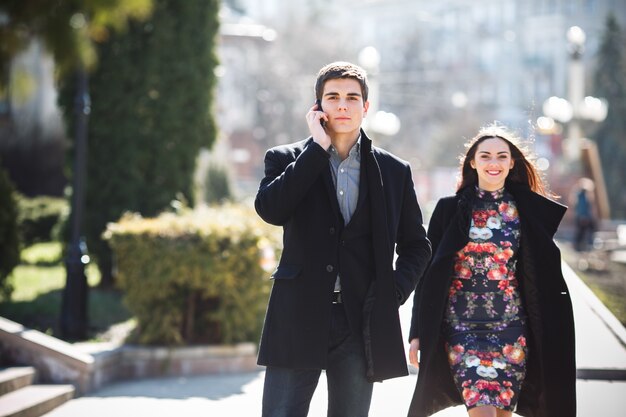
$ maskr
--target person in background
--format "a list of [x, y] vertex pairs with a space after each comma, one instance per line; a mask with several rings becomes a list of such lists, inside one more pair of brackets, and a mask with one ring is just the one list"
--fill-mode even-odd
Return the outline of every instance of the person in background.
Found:
[[[275, 272], [259, 349], [258, 364], [266, 366], [262, 408], [264, 417], [293, 417], [306, 416], [322, 370], [326, 370], [329, 417], [363, 417], [368, 415], [374, 382], [408, 374], [399, 318], [398, 308], [412, 293], [430, 258], [431, 248], [422, 224], [422, 215], [417, 201], [409, 163], [373, 145], [361, 125], [369, 107], [367, 78], [364, 69], [348, 62], [334, 62], [319, 70], [315, 86], [316, 103], [307, 111], [306, 118], [311, 137], [305, 140], [272, 148], [265, 154], [265, 172], [255, 200], [256, 211], [264, 221], [283, 228], [283, 252]], [[394, 247], [398, 257], [394, 264]]]
[[596, 217], [594, 213], [594, 192], [595, 186], [593, 181], [588, 178], [580, 178], [574, 193], [573, 201], [575, 212], [575, 227], [574, 246], [575, 250], [580, 252], [589, 250], [593, 242], [593, 234], [596, 229]]
[[415, 293], [410, 333], [409, 361], [419, 368], [418, 379], [408, 414], [412, 417], [428, 416], [450, 406], [464, 404], [470, 417], [509, 417], [513, 411], [523, 416], [544, 417], [574, 417], [576, 413], [576, 380], [574, 326], [571, 299], [562, 274], [560, 251], [552, 239], [567, 208], [552, 200], [546, 186], [518, 138], [504, 127], [496, 124], [482, 129], [467, 145], [467, 151], [461, 159], [460, 180], [456, 195], [440, 199], [429, 222], [428, 235], [433, 247], [433, 258]]

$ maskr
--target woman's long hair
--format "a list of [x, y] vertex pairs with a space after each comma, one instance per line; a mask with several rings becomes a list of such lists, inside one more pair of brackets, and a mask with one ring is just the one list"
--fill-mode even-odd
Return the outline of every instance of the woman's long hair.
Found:
[[521, 184], [527, 186], [533, 191], [547, 197], [553, 198], [557, 197], [549, 191], [546, 183], [536, 166], [529, 150], [521, 145], [521, 141], [519, 137], [503, 126], [497, 124], [493, 124], [480, 129], [477, 135], [470, 140], [465, 145], [467, 149], [466, 153], [460, 157], [460, 177], [457, 187], [457, 191], [461, 190], [468, 186], [478, 184], [478, 175], [475, 169], [471, 167], [470, 163], [474, 158], [479, 144], [488, 139], [497, 138], [501, 139], [506, 142], [510, 150], [512, 159], [514, 164], [507, 177], [506, 182]]

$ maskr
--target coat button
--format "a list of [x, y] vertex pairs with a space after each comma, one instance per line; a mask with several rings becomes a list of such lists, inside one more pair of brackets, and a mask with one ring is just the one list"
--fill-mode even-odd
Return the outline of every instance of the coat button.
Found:
[[334, 269], [335, 268], [331, 265], [327, 265], [326, 269], [328, 273], [329, 272], [332, 272]]
[[334, 227], [330, 227], [329, 230], [329, 234], [332, 235], [335, 233], [335, 229]]

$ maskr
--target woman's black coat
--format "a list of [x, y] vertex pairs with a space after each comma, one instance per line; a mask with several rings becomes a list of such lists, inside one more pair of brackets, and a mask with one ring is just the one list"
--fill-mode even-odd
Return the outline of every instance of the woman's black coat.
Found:
[[[506, 188], [514, 197], [521, 220], [521, 233], [517, 275], [529, 325], [527, 371], [515, 413], [531, 417], [574, 417], [576, 413], [575, 380], [576, 379], [574, 325], [571, 301], [562, 273], [560, 251], [552, 239], [567, 208], [532, 191], [526, 187], [507, 182]], [[428, 416], [442, 409], [463, 403], [461, 396], [454, 384], [443, 342], [441, 329], [450, 281], [453, 275], [454, 255], [468, 243], [474, 186], [468, 186], [454, 196], [441, 199], [434, 210], [428, 229], [428, 235], [433, 247], [433, 257], [426, 273], [415, 292], [410, 339], [418, 337], [420, 341], [420, 365], [417, 383], [409, 411], [409, 417]]]
[[[341, 274], [342, 296], [352, 330], [363, 334], [368, 364], [368, 379], [378, 381], [408, 374], [398, 308], [411, 294], [427, 266], [431, 252], [416, 197], [409, 164], [379, 148], [374, 147], [365, 132], [361, 131], [361, 178], [357, 207], [349, 224], [344, 226], [329, 168], [329, 154], [311, 139], [270, 149], [265, 155], [265, 174], [256, 197], [255, 206], [259, 215], [269, 223], [283, 227], [283, 250], [279, 264], [272, 277], [274, 281], [267, 310], [259, 351], [258, 364], [292, 368], [326, 369], [328, 342], [331, 320], [332, 294], [337, 274]], [[394, 247], [398, 255], [394, 265]]]

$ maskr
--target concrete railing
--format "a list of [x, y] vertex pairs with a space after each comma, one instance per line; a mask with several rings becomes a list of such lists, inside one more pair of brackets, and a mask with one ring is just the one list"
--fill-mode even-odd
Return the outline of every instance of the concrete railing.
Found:
[[42, 382], [69, 383], [75, 385], [78, 396], [93, 391], [115, 381], [162, 376], [185, 376], [205, 374], [247, 372], [260, 369], [256, 364], [256, 346], [250, 342], [231, 346], [149, 347], [129, 345], [115, 345], [94, 343], [75, 345], [63, 341], [34, 330], [28, 329], [17, 323], [0, 317], [0, 362], [4, 364], [29, 365], [35, 368]]

